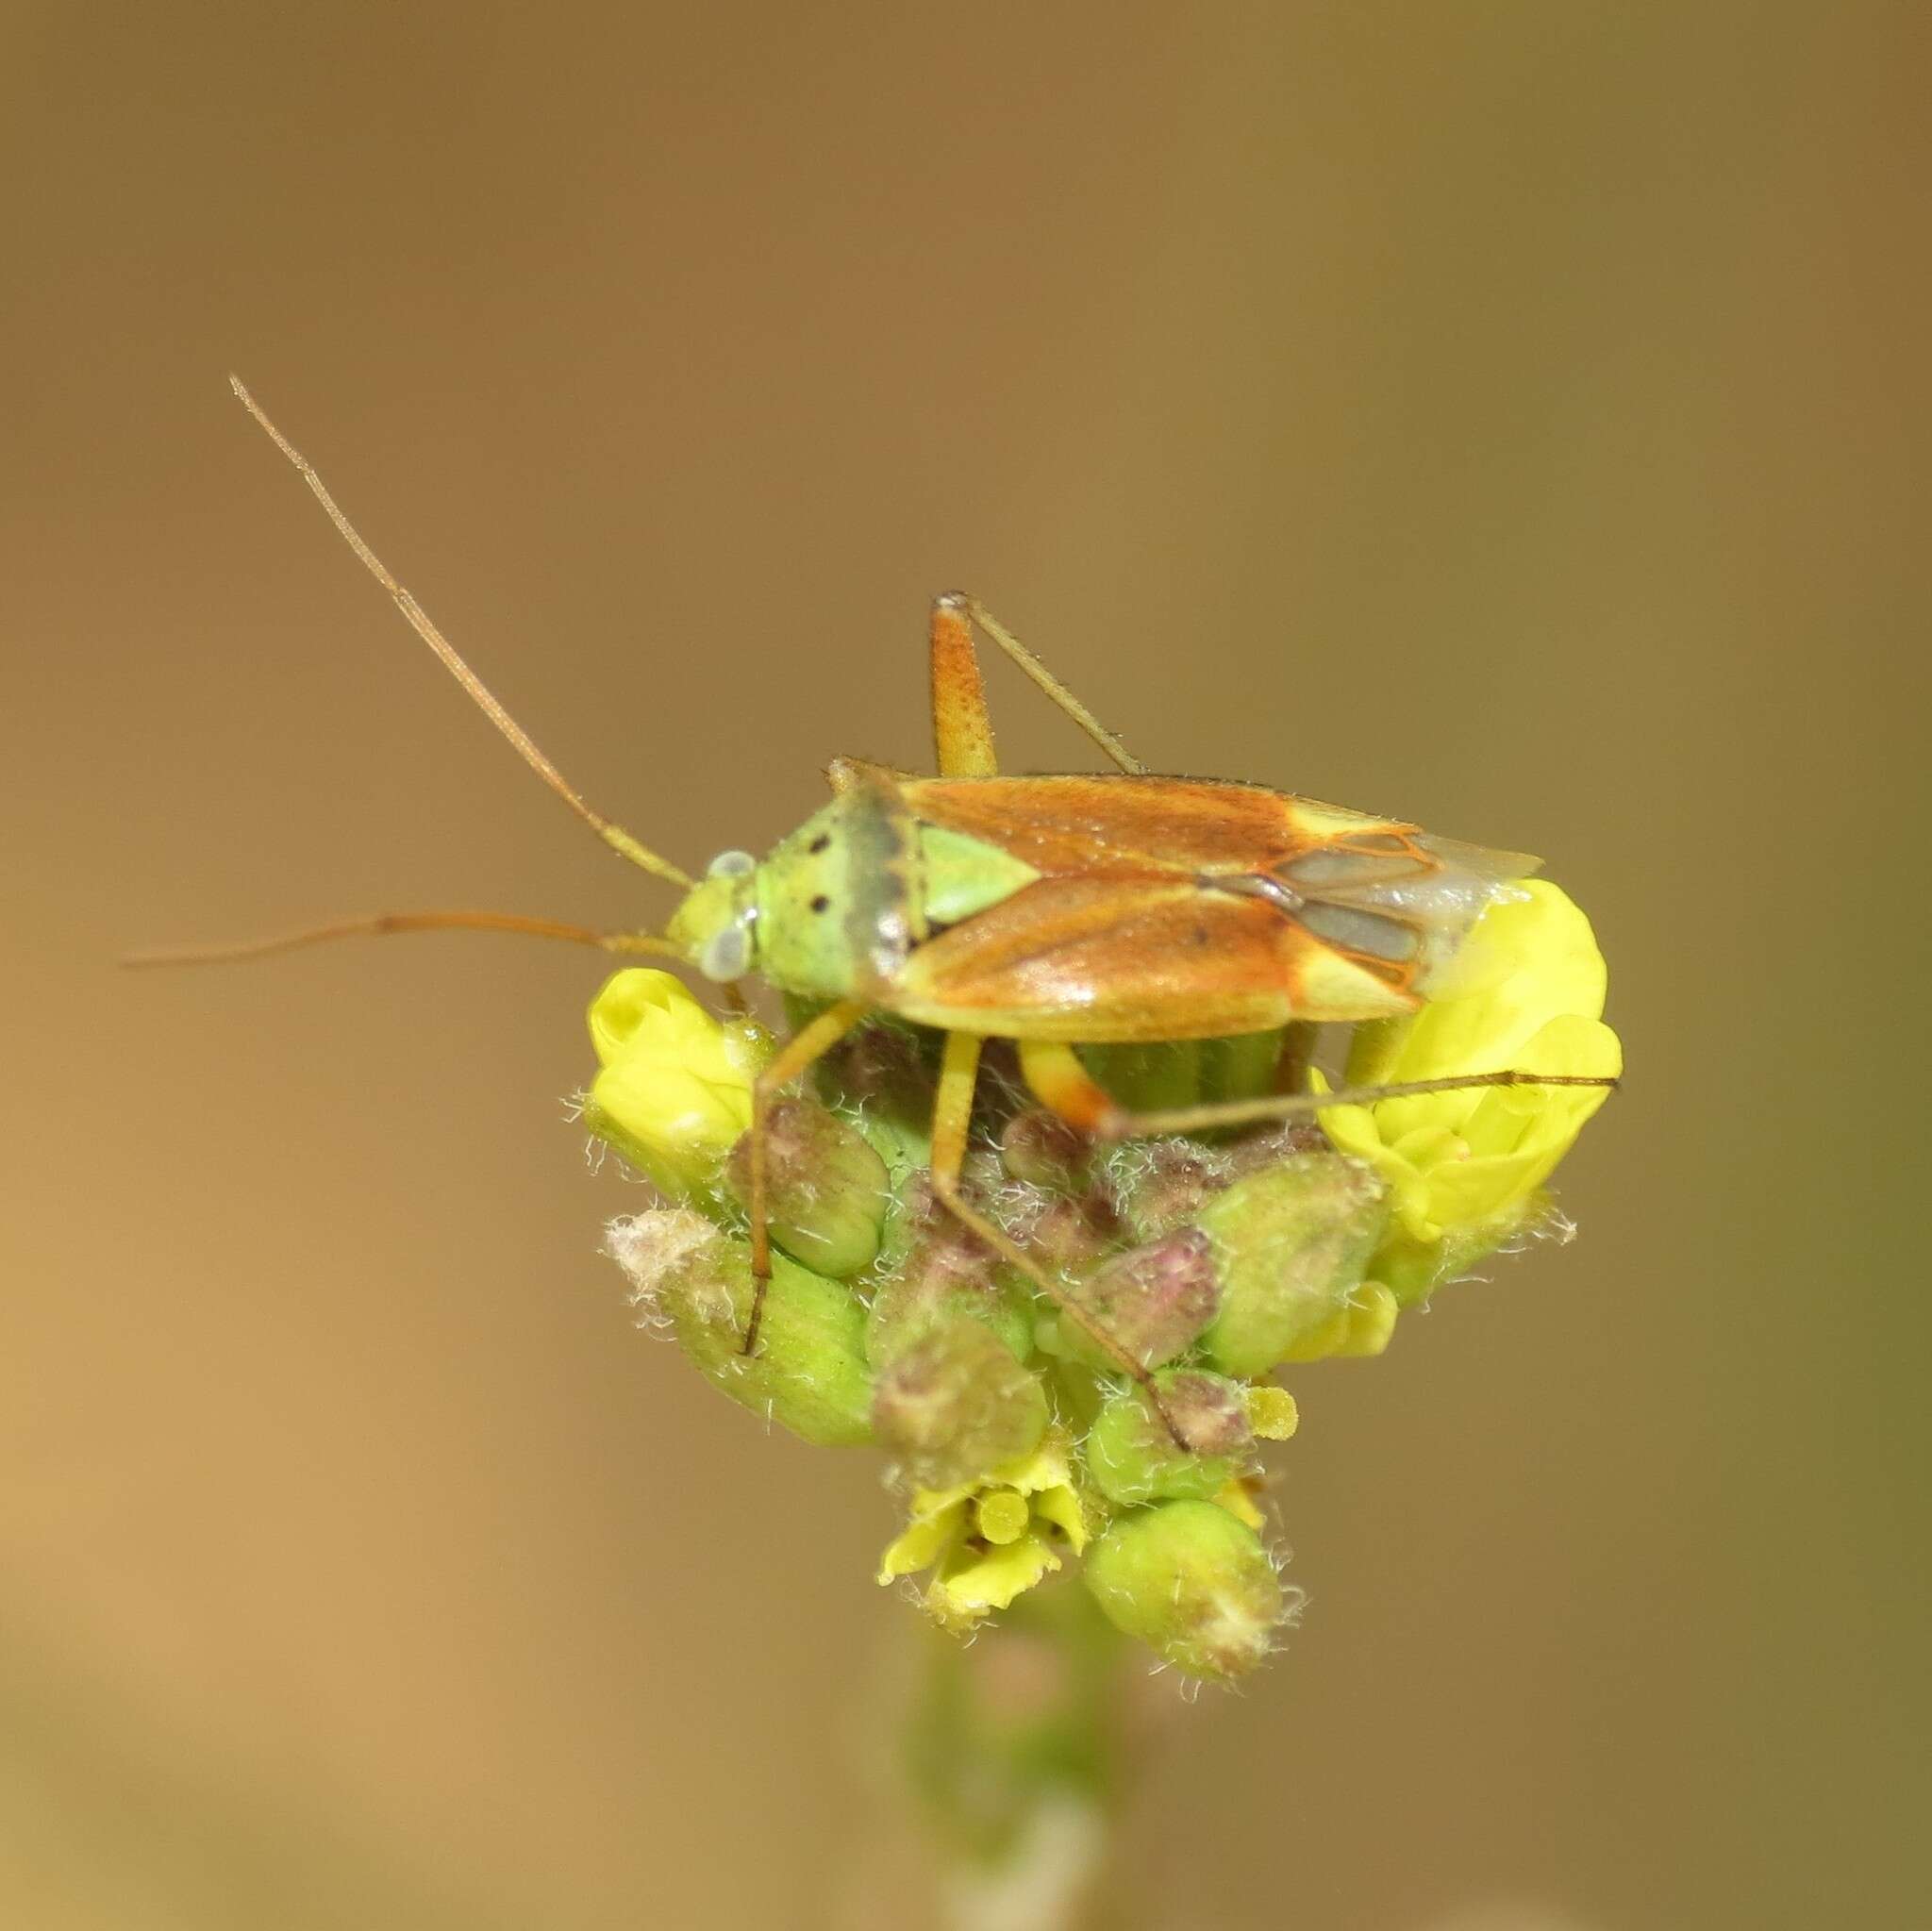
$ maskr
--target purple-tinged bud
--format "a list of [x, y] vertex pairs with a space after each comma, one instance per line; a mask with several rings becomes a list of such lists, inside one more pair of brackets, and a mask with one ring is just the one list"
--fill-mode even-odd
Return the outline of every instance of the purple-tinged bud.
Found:
[[1205, 1337], [1205, 1350], [1214, 1367], [1246, 1379], [1267, 1373], [1347, 1303], [1359, 1282], [1386, 1223], [1382, 1185], [1367, 1168], [1337, 1155], [1306, 1154], [1291, 1157], [1237, 1182], [1210, 1201], [1198, 1217], [1198, 1227], [1208, 1235], [1221, 1294], [1219, 1313]]
[[[891, 1187], [885, 1163], [861, 1134], [817, 1102], [803, 1096], [776, 1100], [766, 1115], [767, 1209], [771, 1239], [779, 1248], [817, 1273], [835, 1279], [845, 1279], [870, 1266], [876, 1256]], [[750, 1207], [750, 1134], [733, 1145], [726, 1166], [726, 1183], [741, 1206]]]
[[910, 1251], [874, 1289], [866, 1325], [866, 1354], [876, 1366], [891, 1362], [925, 1333], [964, 1314], [989, 1327], [1016, 1358], [1024, 1357], [1032, 1346], [1033, 1320], [1030, 1304], [1013, 1290], [998, 1259], [971, 1231], [941, 1211], [927, 1221], [914, 1237]]
[[1086, 1186], [1093, 1149], [1091, 1140], [1058, 1116], [1043, 1108], [1034, 1107], [1018, 1112], [1008, 1124], [1000, 1136], [1000, 1157], [1007, 1175], [1013, 1180], [1061, 1193], [1074, 1193]]
[[707, 1379], [735, 1402], [818, 1445], [852, 1444], [870, 1440], [871, 1375], [863, 1355], [864, 1314], [846, 1288], [774, 1254], [756, 1354], [741, 1351], [754, 1297], [749, 1243], [721, 1231], [694, 1210], [659, 1209], [611, 1222], [604, 1245], [631, 1281], [635, 1305], [670, 1327], [681, 1347]]
[[876, 1440], [898, 1457], [908, 1480], [919, 1489], [939, 1490], [969, 1482], [1000, 1465], [1030, 1453], [1042, 1439], [1049, 1420], [1048, 1399], [1038, 1376], [1021, 1363], [988, 1325], [962, 1314], [931, 1328], [895, 1357], [874, 1377], [872, 1416]]
[[1151, 1240], [1192, 1222], [1208, 1201], [1229, 1182], [1231, 1171], [1227, 1155], [1222, 1149], [1206, 1149], [1174, 1138], [1131, 1143], [1115, 1151], [1108, 1168], [1128, 1230], [1135, 1240]]
[[[1170, 1361], [1191, 1347], [1215, 1318], [1221, 1300], [1209, 1238], [1198, 1228], [1185, 1228], [1111, 1257], [1080, 1281], [1073, 1292], [1079, 1308], [1131, 1359], [1149, 1369]], [[1073, 1319], [1062, 1319], [1060, 1330], [1066, 1353], [1094, 1367], [1114, 1365], [1093, 1340]]]
[[1088, 1273], [1119, 1247], [1119, 1224], [1108, 1203], [1095, 1196], [1062, 1196], [1050, 1199], [1040, 1213], [1024, 1227], [1021, 1244], [1048, 1273], [1072, 1277]]
[[[1141, 1388], [1116, 1392], [1104, 1403], [1086, 1439], [1085, 1459], [1094, 1482], [1110, 1500], [1127, 1507], [1158, 1499], [1212, 1499], [1232, 1480], [1257, 1466], [1255, 1438], [1249, 1423], [1245, 1389], [1237, 1382], [1199, 1371], [1175, 1371], [1156, 1376], [1156, 1387], [1166, 1421]], [[1191, 1452], [1181, 1449], [1174, 1439], [1175, 1430], [1188, 1440]]]
[[1272, 1560], [1253, 1529], [1210, 1501], [1179, 1499], [1121, 1515], [1086, 1553], [1082, 1571], [1088, 1587], [1110, 1621], [1190, 1674], [1230, 1679], [1243, 1675], [1266, 1658], [1285, 1612], [1284, 1593]]
[[[849, 1034], [820, 1059], [815, 1070], [821, 1088], [841, 1102], [925, 1124], [930, 1121], [936, 1067], [919, 1037], [900, 1024], [880, 1019]], [[792, 1017], [800, 1024], [814, 1007], [801, 1007]]]

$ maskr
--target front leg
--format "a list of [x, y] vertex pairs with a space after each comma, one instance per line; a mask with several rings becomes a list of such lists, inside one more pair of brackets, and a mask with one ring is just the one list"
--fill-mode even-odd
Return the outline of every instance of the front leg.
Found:
[[759, 1074], [753, 1085], [749, 1157], [750, 1178], [748, 1206], [754, 1289], [741, 1351], [746, 1357], [755, 1354], [772, 1270], [768, 1219], [768, 1115], [772, 1100], [865, 1018], [869, 1008], [858, 1000], [842, 1000], [824, 1009], [800, 1029]]

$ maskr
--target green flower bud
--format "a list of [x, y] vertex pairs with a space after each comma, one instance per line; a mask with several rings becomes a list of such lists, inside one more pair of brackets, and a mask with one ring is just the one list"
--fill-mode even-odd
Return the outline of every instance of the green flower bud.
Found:
[[726, 1235], [694, 1211], [658, 1209], [610, 1223], [604, 1245], [631, 1281], [634, 1302], [666, 1323], [700, 1373], [730, 1399], [818, 1445], [845, 1445], [870, 1440], [871, 1378], [863, 1353], [864, 1313], [847, 1290], [775, 1254], [756, 1355], [741, 1352], [754, 1294], [748, 1242]]
[[1126, 1507], [1159, 1499], [1212, 1499], [1232, 1480], [1256, 1465], [1255, 1443], [1247, 1411], [1246, 1391], [1238, 1382], [1197, 1371], [1177, 1371], [1155, 1377], [1163, 1408], [1194, 1452], [1183, 1451], [1143, 1390], [1135, 1387], [1113, 1394], [1102, 1407], [1085, 1440], [1085, 1460], [1094, 1482], [1110, 1500]]
[[924, 1219], [907, 1256], [874, 1290], [866, 1325], [866, 1354], [874, 1366], [890, 1363], [925, 1333], [962, 1314], [987, 1324], [1016, 1358], [1024, 1358], [1032, 1348], [1033, 1322], [1030, 1307], [1010, 1290], [1002, 1267], [978, 1240], [951, 1217], [935, 1213]]
[[939, 1490], [974, 1480], [994, 1467], [1029, 1455], [1043, 1438], [1049, 1420], [1048, 1399], [1038, 1376], [1021, 1363], [989, 1326], [963, 1314], [931, 1328], [891, 1359], [875, 1376], [871, 1415], [877, 1440], [899, 1457], [908, 1477], [919, 1489]]
[[[1081, 1309], [1132, 1358], [1149, 1368], [1170, 1361], [1191, 1346], [1214, 1319], [1221, 1301], [1209, 1240], [1199, 1228], [1184, 1228], [1110, 1258], [1080, 1281], [1074, 1294]], [[1113, 1365], [1093, 1340], [1070, 1318], [1059, 1323], [1063, 1353], [1091, 1366]]]
[[1241, 1179], [1208, 1204], [1197, 1220], [1208, 1239], [1221, 1291], [1220, 1312], [1205, 1336], [1206, 1352], [1215, 1367], [1243, 1379], [1264, 1373], [1288, 1357], [1297, 1342], [1346, 1305], [1383, 1230], [1382, 1187], [1369, 1170], [1338, 1155], [1298, 1155]]
[[1297, 1340], [1284, 1358], [1286, 1362], [1307, 1362], [1324, 1358], [1377, 1357], [1386, 1350], [1392, 1337], [1400, 1307], [1394, 1293], [1383, 1284], [1365, 1281], [1344, 1307]]
[[[778, 1247], [816, 1273], [842, 1280], [868, 1268], [875, 1257], [890, 1194], [886, 1164], [862, 1135], [814, 1100], [796, 1096], [778, 1099], [766, 1112], [767, 1209], [770, 1237]], [[751, 1140], [748, 1133], [733, 1146], [725, 1169], [726, 1185], [741, 1206], [749, 1207]]]
[[1179, 1499], [1120, 1516], [1087, 1553], [1082, 1569], [1088, 1587], [1110, 1621], [1190, 1674], [1233, 1679], [1249, 1672], [1266, 1657], [1285, 1611], [1284, 1593], [1272, 1560], [1254, 1531], [1226, 1510], [1208, 1501]]

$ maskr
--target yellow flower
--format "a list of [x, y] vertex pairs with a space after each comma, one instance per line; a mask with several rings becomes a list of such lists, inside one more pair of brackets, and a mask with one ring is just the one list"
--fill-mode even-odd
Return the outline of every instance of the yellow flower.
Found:
[[935, 1572], [923, 1601], [926, 1609], [943, 1627], [966, 1632], [1061, 1566], [1058, 1546], [1063, 1543], [1077, 1555], [1089, 1540], [1084, 1512], [1072, 1477], [1071, 1445], [1064, 1434], [1053, 1429], [1031, 1454], [1005, 1463], [973, 1482], [915, 1493], [908, 1527], [884, 1552], [877, 1579], [882, 1585], [929, 1568]]
[[763, 1031], [746, 1022], [720, 1023], [671, 973], [636, 967], [616, 973], [602, 988], [588, 1011], [589, 1029], [600, 1066], [584, 1106], [585, 1124], [647, 1174], [664, 1192], [680, 1201], [714, 1199], [726, 1155], [751, 1123], [753, 1080], [771, 1050]]
[[[1324, 1109], [1321, 1123], [1336, 1148], [1374, 1167], [1391, 1190], [1391, 1229], [1366, 1272], [1406, 1306], [1509, 1237], [1538, 1204], [1544, 1182], [1608, 1092], [1602, 1087], [1477, 1088]], [[1346, 1069], [1349, 1084], [1391, 1084], [1511, 1069], [1550, 1074], [1612, 1076], [1622, 1073], [1621, 1042], [1602, 1019], [1607, 970], [1586, 917], [1561, 891], [1545, 881], [1529, 881], [1520, 899], [1492, 906], [1467, 941], [1453, 984], [1411, 1017], [1359, 1026]], [[1338, 1352], [1360, 1352], [1378, 1323], [1371, 1320], [1368, 1334], [1350, 1333]]]

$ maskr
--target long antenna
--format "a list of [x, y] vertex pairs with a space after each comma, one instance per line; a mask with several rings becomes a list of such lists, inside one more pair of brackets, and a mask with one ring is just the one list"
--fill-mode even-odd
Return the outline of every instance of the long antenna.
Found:
[[386, 936], [398, 933], [454, 929], [499, 931], [574, 942], [618, 954], [643, 954], [685, 960], [683, 950], [669, 941], [644, 934], [610, 933], [543, 918], [486, 911], [452, 910], [377, 914], [349, 919], [232, 945], [155, 948], [125, 956], [119, 963], [135, 968], [238, 963], [345, 938]]
[[449, 643], [412, 595], [379, 560], [341, 510], [315, 470], [267, 416], [237, 375], [228, 376], [235, 395], [300, 474], [351, 549], [390, 595], [408, 622], [529, 767], [615, 852], [656, 876], [690, 890], [696, 882], [691, 875], [590, 807]]

